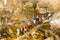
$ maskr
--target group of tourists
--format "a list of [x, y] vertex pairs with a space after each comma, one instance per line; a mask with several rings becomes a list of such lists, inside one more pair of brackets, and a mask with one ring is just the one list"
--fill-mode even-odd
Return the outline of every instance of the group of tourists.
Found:
[[28, 22], [27, 24], [23, 24], [23, 27], [19, 28], [21, 29], [17, 28], [17, 33], [18, 35], [22, 34], [22, 35], [28, 31], [32, 28], [35, 26], [33, 25], [36, 25], [40, 23], [41, 21], [42, 23], [42, 16], [39, 15], [34, 18], [33, 19], [33, 20]]

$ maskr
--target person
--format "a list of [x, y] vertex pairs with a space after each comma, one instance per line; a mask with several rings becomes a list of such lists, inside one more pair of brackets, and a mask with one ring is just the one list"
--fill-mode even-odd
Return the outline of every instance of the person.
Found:
[[38, 24], [39, 23], [39, 19], [38, 16], [36, 16], [33, 21], [35, 23], [33, 24]]
[[28, 23], [28, 27], [29, 29], [32, 28], [33, 24], [33, 21], [29, 21]]
[[17, 28], [17, 35], [18, 37], [20, 33], [20, 29], [18, 28]]
[[33, 20], [34, 24], [36, 24], [36, 20], [35, 19]]
[[24, 28], [22, 26], [21, 30], [22, 36], [24, 33]]
[[24, 32], [28, 31], [27, 30], [27, 24], [24, 24], [23, 27], [24, 28]]
[[39, 15], [37, 17], [39, 20], [39, 22], [42, 22], [42, 17], [43, 16]]

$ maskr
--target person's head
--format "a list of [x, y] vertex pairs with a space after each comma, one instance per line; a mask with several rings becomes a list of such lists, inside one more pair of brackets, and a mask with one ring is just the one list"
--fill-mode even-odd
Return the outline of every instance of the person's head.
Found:
[[36, 18], [39, 18], [37, 14]]

